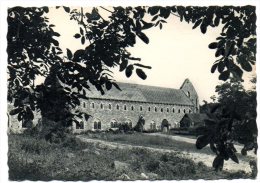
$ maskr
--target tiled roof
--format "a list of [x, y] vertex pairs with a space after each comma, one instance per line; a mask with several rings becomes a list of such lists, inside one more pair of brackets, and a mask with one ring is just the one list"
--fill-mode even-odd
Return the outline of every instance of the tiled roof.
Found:
[[204, 120], [209, 118], [208, 117], [206, 114], [202, 113], [192, 113], [190, 114], [185, 114], [190, 120], [192, 122], [196, 125], [197, 124], [204, 123]]
[[194, 105], [191, 101], [185, 94], [182, 90], [169, 88], [151, 86], [135, 84], [126, 83], [122, 83], [118, 82], [117, 84], [118, 84], [122, 91], [119, 90], [114, 87], [113, 86], [111, 90], [107, 91], [106, 91], [104, 95], [102, 95], [95, 89], [91, 87], [91, 91], [87, 91], [87, 97], [91, 98], [110, 99], [119, 100], [143, 102], [156, 103], [172, 104], [187, 105]]

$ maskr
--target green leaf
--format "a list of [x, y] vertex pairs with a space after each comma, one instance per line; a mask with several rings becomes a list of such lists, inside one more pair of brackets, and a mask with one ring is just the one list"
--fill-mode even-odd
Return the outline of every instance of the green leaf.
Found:
[[208, 145], [210, 141], [210, 137], [207, 135], [202, 135], [198, 137], [196, 143], [196, 147], [197, 149], [201, 149]]
[[112, 88], [112, 83], [109, 81], [108, 81], [104, 84], [106, 84], [106, 89], [109, 90]]
[[84, 44], [85, 44], [85, 37], [81, 37], [81, 43]]
[[80, 26], [80, 33], [82, 36], [84, 32], [82, 28]]
[[117, 89], [121, 91], [121, 90], [117, 83], [112, 82], [112, 83]]
[[214, 73], [217, 67], [218, 67], [218, 63], [217, 63], [213, 65], [211, 69], [211, 73]]
[[154, 7], [149, 7], [148, 10], [148, 14], [149, 12], [152, 16], [158, 13], [159, 9], [159, 6], [152, 6]]
[[63, 6], [64, 10], [68, 13], [70, 13], [70, 8], [68, 7]]
[[200, 27], [202, 33], [205, 34], [207, 30], [207, 26], [203, 21]]
[[136, 71], [137, 75], [142, 79], [144, 80], [148, 77], [147, 76], [142, 69], [137, 68]]
[[53, 32], [53, 36], [59, 37], [61, 35], [59, 33], [55, 32]]
[[149, 43], [149, 39], [144, 33], [140, 32], [136, 35], [141, 39], [141, 40], [147, 44]]
[[21, 112], [22, 110], [22, 108], [17, 108], [12, 110], [8, 113], [11, 115], [15, 115]]
[[77, 33], [78, 34], [76, 34], [73, 36], [77, 39], [81, 37], [81, 35]]
[[224, 169], [223, 168], [224, 162], [224, 158], [219, 155], [214, 159], [213, 163], [213, 167], [214, 167], [216, 171]]
[[219, 80], [221, 80], [226, 81], [229, 77], [230, 73], [231, 72], [227, 70], [223, 72], [219, 75]]
[[216, 49], [218, 45], [218, 43], [217, 42], [214, 42], [210, 43], [208, 47], [211, 49]]
[[157, 15], [153, 17], [152, 20], [153, 21], [155, 21], [158, 17], [158, 15]]
[[199, 19], [199, 20], [195, 22], [194, 26], [191, 28], [194, 29], [196, 28], [201, 24], [202, 20], [203, 19]]
[[152, 23], [148, 23], [142, 20], [140, 21], [143, 23], [142, 30], [147, 29], [148, 29], [154, 26], [154, 24]]
[[132, 72], [134, 68], [133, 65], [130, 65], [126, 68], [125, 73], [127, 77], [130, 77], [132, 74]]
[[218, 69], [219, 73], [222, 73], [225, 68], [225, 63], [222, 61], [221, 60], [218, 64]]
[[67, 47], [67, 56], [69, 60], [72, 60], [72, 53]]
[[159, 24], [160, 29], [162, 29], [162, 23]]
[[126, 59], [122, 59], [122, 61], [120, 65], [119, 71], [121, 72], [126, 69], [127, 65], [128, 65], [128, 61]]
[[248, 72], [251, 72], [252, 71], [252, 67], [250, 63], [247, 61], [245, 60], [240, 63], [240, 64], [243, 69]]

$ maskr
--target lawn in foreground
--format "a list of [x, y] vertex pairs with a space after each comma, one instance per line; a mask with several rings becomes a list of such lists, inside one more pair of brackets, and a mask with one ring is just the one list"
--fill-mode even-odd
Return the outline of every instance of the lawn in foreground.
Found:
[[[191, 160], [180, 157], [178, 153], [159, 153], [140, 148], [134, 148], [131, 150], [102, 148], [89, 143], [84, 143], [72, 136], [68, 137], [66, 141], [60, 144], [52, 144], [40, 139], [26, 135], [9, 135], [9, 150], [8, 154], [9, 176], [9, 180], [66, 180], [75, 181], [79, 180], [83, 181], [94, 180], [117, 180], [122, 179], [123, 175], [127, 175], [132, 180], [146, 179], [141, 174], [149, 175], [151, 174], [156, 175], [156, 180], [169, 180], [200, 179], [240, 178], [250, 178], [250, 175], [243, 172], [232, 173], [224, 172], [216, 172], [206, 166], [202, 163], [195, 163]], [[113, 166], [115, 161], [123, 162], [130, 166], [122, 170], [118, 170]]]

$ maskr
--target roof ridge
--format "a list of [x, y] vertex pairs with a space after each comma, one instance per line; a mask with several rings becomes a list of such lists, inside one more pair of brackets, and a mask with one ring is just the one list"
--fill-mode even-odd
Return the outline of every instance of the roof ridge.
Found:
[[[135, 83], [121, 82], [116, 82], [117, 84], [121, 84], [119, 83], [124, 84], [132, 85], [141, 86], [147, 87], [160, 88], [167, 89], [178, 90], [182, 90], [180, 89], [167, 87], [159, 86], [150, 85], [140, 84]], [[119, 86], [120, 88], [120, 85]]]

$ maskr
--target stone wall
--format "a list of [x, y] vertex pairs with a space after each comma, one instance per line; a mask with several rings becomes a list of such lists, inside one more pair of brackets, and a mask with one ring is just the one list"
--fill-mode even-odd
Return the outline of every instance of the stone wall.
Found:
[[[171, 124], [171, 128], [179, 126], [179, 123], [185, 113], [191, 113], [195, 112], [193, 106], [158, 104], [145, 103], [128, 101], [103, 100], [97, 99], [90, 99], [82, 101], [80, 106], [78, 109], [91, 115], [88, 121], [83, 121], [84, 125], [84, 129], [76, 129], [76, 125], [74, 123], [73, 130], [74, 132], [79, 133], [83, 131], [90, 130], [94, 130], [94, 122], [101, 122], [101, 130], [105, 130], [111, 128], [111, 121], [119, 123], [132, 122], [132, 126], [135, 126], [141, 114], [145, 120], [145, 129], [149, 131], [151, 123], [155, 123], [157, 129], [160, 129], [162, 120], [165, 119]], [[109, 105], [112, 105], [110, 110]], [[119, 109], [116, 109], [118, 105]], [[156, 107], [157, 113], [155, 110]]]

